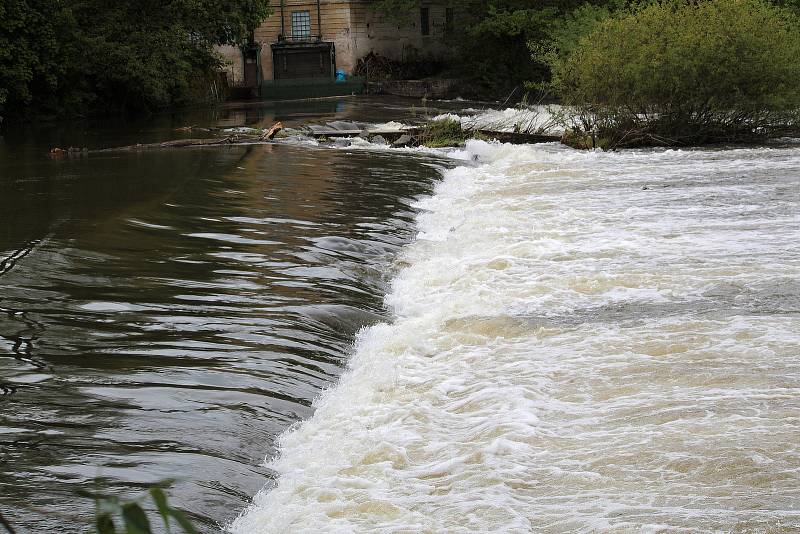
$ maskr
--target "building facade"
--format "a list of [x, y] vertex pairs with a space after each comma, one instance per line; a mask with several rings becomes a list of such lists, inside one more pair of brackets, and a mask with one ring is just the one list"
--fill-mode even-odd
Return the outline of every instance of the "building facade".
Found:
[[242, 47], [221, 47], [220, 51], [228, 63], [226, 71], [229, 84], [236, 87], [255, 87], [266, 81], [283, 80], [334, 79], [338, 71], [346, 76], [352, 75], [359, 59], [371, 53], [379, 54], [393, 60], [404, 61], [427, 58], [444, 59], [449, 53], [448, 41], [454, 30], [454, 10], [443, 1], [424, 2], [417, 13], [412, 13], [402, 22], [388, 20], [373, 9], [374, 0], [271, 0], [272, 14], [254, 32], [250, 43]]

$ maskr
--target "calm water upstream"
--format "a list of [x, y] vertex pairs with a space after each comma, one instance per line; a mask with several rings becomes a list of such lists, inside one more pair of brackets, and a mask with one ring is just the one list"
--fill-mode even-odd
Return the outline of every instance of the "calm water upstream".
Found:
[[166, 478], [180, 479], [169, 492], [174, 504], [189, 511], [211, 532], [235, 517], [273, 474], [259, 465], [274, 452], [273, 441], [288, 425], [311, 415], [311, 401], [342, 372], [357, 329], [387, 317], [382, 299], [395, 254], [414, 235], [412, 201], [430, 191], [443, 159], [422, 156], [400, 158], [383, 153], [278, 145], [94, 155], [87, 158], [51, 160], [44, 156], [50, 146], [113, 146], [180, 136], [173, 129], [184, 125], [259, 126], [282, 120], [288, 127], [302, 122], [409, 117], [407, 104], [349, 100], [272, 108], [243, 108], [158, 118], [140, 123], [66, 126], [61, 129], [8, 133], [0, 146], [0, 442], [0, 509], [21, 532], [85, 532], [92, 513], [93, 502], [76, 496], [77, 488], [134, 496], [150, 483]]
[[[179, 477], [169, 494], [211, 532], [226, 524], [237, 534], [305, 532], [774, 532], [800, 532], [800, 145], [671, 151], [580, 152], [554, 145], [513, 146], [471, 141], [465, 149], [437, 155], [364, 146], [327, 148], [300, 143], [113, 155], [52, 162], [41, 155], [48, 144], [67, 144], [59, 131], [6, 139], [0, 156], [0, 373], [0, 510], [25, 532], [82, 530], [69, 516], [91, 517], [91, 504], [74, 496], [77, 488], [132, 492], [162, 478]], [[411, 110], [394, 101], [361, 100], [327, 104], [333, 109], [227, 109], [212, 117], [172, 117], [154, 125], [96, 128], [75, 144], [112, 145], [176, 136], [172, 128], [186, 124], [240, 125], [343, 120], [380, 121], [409, 118]]]

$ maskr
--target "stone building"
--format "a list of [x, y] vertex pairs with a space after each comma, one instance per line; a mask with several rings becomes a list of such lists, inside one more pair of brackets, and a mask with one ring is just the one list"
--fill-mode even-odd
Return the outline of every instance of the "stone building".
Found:
[[449, 38], [454, 30], [454, 13], [445, 0], [423, 1], [420, 9], [401, 22], [388, 20], [373, 9], [374, 0], [271, 0], [272, 14], [255, 30], [251, 42], [241, 48], [221, 46], [220, 51], [228, 60], [227, 75], [230, 86], [255, 87], [286, 80], [322, 80], [333, 81], [338, 70], [347, 76], [352, 75], [358, 60], [371, 52], [399, 61], [430, 58], [441, 59], [447, 56]]

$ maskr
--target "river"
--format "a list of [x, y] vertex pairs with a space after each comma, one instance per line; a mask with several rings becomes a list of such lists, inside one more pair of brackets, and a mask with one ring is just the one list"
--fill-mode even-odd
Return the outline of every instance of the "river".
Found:
[[[466, 148], [437, 153], [366, 146], [329, 148], [299, 143], [132, 154], [49, 162], [29, 140], [18, 157], [2, 154], [2, 242], [6, 260], [0, 280], [2, 371], [2, 510], [14, 523], [32, 531], [70, 531], [64, 516], [92, 514], [74, 494], [95, 484], [126, 495], [159, 479], [177, 477], [169, 496], [210, 532], [224, 526], [239, 534], [299, 532], [798, 532], [800, 516], [800, 146], [789, 142], [768, 147], [579, 152], [558, 145], [514, 146], [471, 141]], [[327, 113], [236, 108], [205, 121], [226, 125], [337, 119], [377, 121], [408, 119], [415, 111], [392, 101], [348, 100]], [[149, 140], [175, 134], [163, 126], [146, 132]], [[171, 128], [196, 119], [173, 116]]]
[[0, 149], [0, 433], [0, 510], [21, 532], [85, 532], [94, 512], [92, 501], [75, 495], [79, 489], [132, 497], [159, 479], [178, 478], [169, 491], [172, 504], [185, 509], [210, 533], [234, 519], [273, 473], [259, 465], [274, 452], [273, 441], [288, 426], [311, 415], [311, 401], [343, 371], [357, 329], [388, 317], [382, 301], [397, 251], [414, 236], [412, 202], [429, 192], [446, 160], [428, 155], [402, 159], [389, 154], [284, 145], [268, 145], [108, 154], [49, 159], [46, 155], [51, 146], [108, 147], [182, 137], [175, 129], [188, 125], [224, 127], [267, 126], [280, 119], [289, 127], [311, 122], [388, 118], [414, 119], [407, 102], [350, 100], [268, 106], [239, 106], [169, 115], [130, 123], [118, 121], [69, 124], [7, 132]]

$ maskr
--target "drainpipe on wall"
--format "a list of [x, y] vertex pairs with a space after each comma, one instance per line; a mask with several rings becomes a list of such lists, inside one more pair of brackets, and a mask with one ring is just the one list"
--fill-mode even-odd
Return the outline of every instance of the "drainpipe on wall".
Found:
[[279, 41], [283, 41], [285, 38], [285, 27], [284, 4], [284, 0], [280, 0], [280, 6], [281, 28], [281, 32], [280, 36]]
[[322, 38], [322, 34], [321, 17], [320, 0], [317, 0], [317, 6], [318, 28], [318, 38], [321, 42]]

